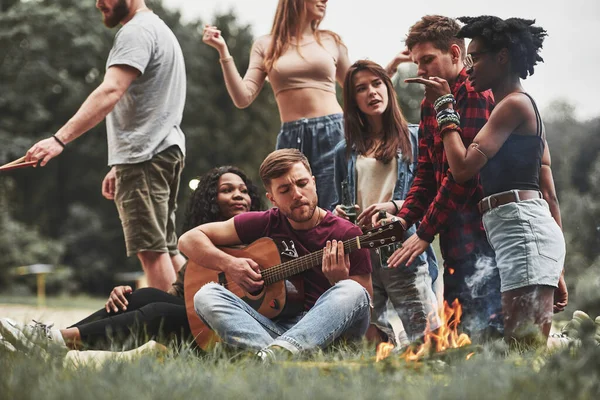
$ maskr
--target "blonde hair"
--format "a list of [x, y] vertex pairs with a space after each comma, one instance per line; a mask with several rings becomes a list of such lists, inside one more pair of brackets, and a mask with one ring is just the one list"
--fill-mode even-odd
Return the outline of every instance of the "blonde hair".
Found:
[[265, 189], [270, 190], [271, 180], [278, 178], [290, 171], [294, 164], [301, 162], [312, 176], [312, 171], [308, 160], [305, 155], [296, 149], [280, 149], [272, 152], [268, 155], [262, 163], [259, 169], [259, 174]]
[[[306, 0], [279, 0], [271, 31], [271, 42], [264, 58], [264, 66], [266, 71], [270, 71], [274, 66], [279, 57], [289, 48], [292, 37], [296, 37], [296, 48], [299, 54], [302, 56], [300, 49], [300, 40], [302, 27], [302, 23], [306, 18]], [[332, 36], [338, 45], [342, 43], [341, 38], [335, 33], [331, 31], [318, 29], [322, 20], [314, 20], [310, 22], [312, 30], [315, 35], [317, 41], [321, 46], [321, 34], [326, 33]]]

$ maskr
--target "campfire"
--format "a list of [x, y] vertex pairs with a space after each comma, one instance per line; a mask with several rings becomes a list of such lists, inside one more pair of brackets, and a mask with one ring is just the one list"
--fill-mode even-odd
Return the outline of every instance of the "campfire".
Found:
[[[458, 327], [462, 314], [462, 306], [456, 298], [451, 306], [445, 301], [443, 309], [440, 313], [441, 324], [440, 328], [435, 331], [431, 331], [427, 328], [423, 339], [423, 343], [416, 347], [412, 344], [400, 357], [407, 361], [417, 361], [425, 356], [433, 353], [442, 352], [452, 348], [459, 348], [465, 346], [470, 345], [471, 341], [468, 335], [464, 333], [458, 333]], [[391, 343], [380, 343], [377, 348], [376, 362], [380, 361], [388, 357], [391, 353], [394, 347]], [[468, 360], [474, 353], [470, 353], [467, 357]]]

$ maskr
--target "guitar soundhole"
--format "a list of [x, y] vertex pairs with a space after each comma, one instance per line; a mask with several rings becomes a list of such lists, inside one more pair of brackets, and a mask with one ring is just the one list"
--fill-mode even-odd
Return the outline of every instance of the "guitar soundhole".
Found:
[[248, 293], [252, 296], [256, 296], [255, 297], [260, 295], [262, 293], [263, 289], [262, 287], [261, 289], [251, 292]]

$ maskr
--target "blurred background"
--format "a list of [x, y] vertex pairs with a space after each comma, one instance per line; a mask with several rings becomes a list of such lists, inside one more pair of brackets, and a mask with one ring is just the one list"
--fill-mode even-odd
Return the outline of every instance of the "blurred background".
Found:
[[[451, 16], [493, 14], [504, 18], [514, 16], [533, 18], [549, 32], [542, 55], [546, 62], [537, 67], [534, 75], [523, 83], [542, 107], [567, 244], [566, 278], [570, 291], [570, 309], [580, 308], [594, 315], [600, 314], [600, 137], [600, 108], [596, 100], [600, 85], [594, 73], [600, 60], [600, 44], [593, 40], [600, 24], [600, 6], [595, 1], [577, 0], [554, 5], [538, 0], [527, 2], [508, 0], [495, 5], [485, 1], [473, 6], [452, 7], [438, 0], [416, 5], [389, 0], [331, 0], [323, 27], [339, 33], [348, 47], [351, 60], [368, 57], [384, 66], [402, 48], [406, 30], [424, 14], [438, 13]], [[142, 270], [136, 258], [126, 259], [121, 227], [114, 203], [101, 197], [101, 182], [108, 170], [104, 122], [73, 143], [44, 169], [23, 169], [0, 173], [0, 299], [35, 294], [36, 276], [19, 276], [17, 267], [38, 264], [50, 264], [58, 267], [45, 278], [48, 295], [106, 295], [118, 280], [116, 273]], [[117, 29], [105, 29], [93, 1], [61, 0], [0, 0], [0, 165], [22, 156], [35, 141], [50, 135], [65, 123], [103, 78], [107, 56]], [[178, 223], [182, 222], [190, 191], [188, 183], [215, 165], [233, 164], [242, 168], [257, 182], [258, 165], [273, 148], [280, 123], [273, 93], [267, 87], [247, 110], [237, 110], [225, 90], [217, 52], [200, 41], [205, 22], [219, 26], [240, 71], [245, 71], [253, 38], [269, 32], [277, 0], [154, 0], [146, 2], [171, 28], [179, 40], [185, 56], [188, 83], [187, 100], [182, 127], [186, 135], [188, 152], [180, 190]], [[415, 66], [403, 66], [395, 79], [402, 108], [409, 122], [418, 122], [422, 88], [403, 84], [403, 77], [415, 76]]]

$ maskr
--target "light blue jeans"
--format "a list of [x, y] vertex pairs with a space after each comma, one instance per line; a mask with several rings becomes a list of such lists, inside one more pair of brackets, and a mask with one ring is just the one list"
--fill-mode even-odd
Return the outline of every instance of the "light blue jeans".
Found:
[[437, 310], [437, 299], [432, 289], [432, 282], [427, 262], [421, 264], [419, 258], [409, 267], [402, 265], [396, 268], [382, 268], [377, 252], [373, 252], [371, 257], [373, 268], [372, 278], [373, 286], [373, 323], [389, 335], [389, 331], [392, 327], [387, 317], [387, 301], [391, 302], [403, 325], [404, 333], [399, 331], [401, 344], [407, 344], [422, 337], [427, 327], [432, 331], [440, 327], [440, 321]]
[[353, 280], [348, 279], [339, 282], [325, 292], [310, 310], [292, 318], [271, 320], [263, 316], [230, 291], [215, 283], [206, 284], [194, 295], [194, 304], [197, 315], [228, 345], [238, 348], [258, 350], [271, 346], [278, 346], [286, 349], [293, 353], [319, 348], [324, 348], [338, 338], [361, 339], [366, 332], [370, 321], [370, 299], [366, 289]]
[[343, 121], [343, 113], [313, 118], [303, 118], [299, 120], [283, 123], [277, 138], [276, 149], [293, 148], [300, 150], [307, 158], [316, 180], [319, 208], [328, 209], [335, 199], [334, 174], [334, 148], [344, 138]]

